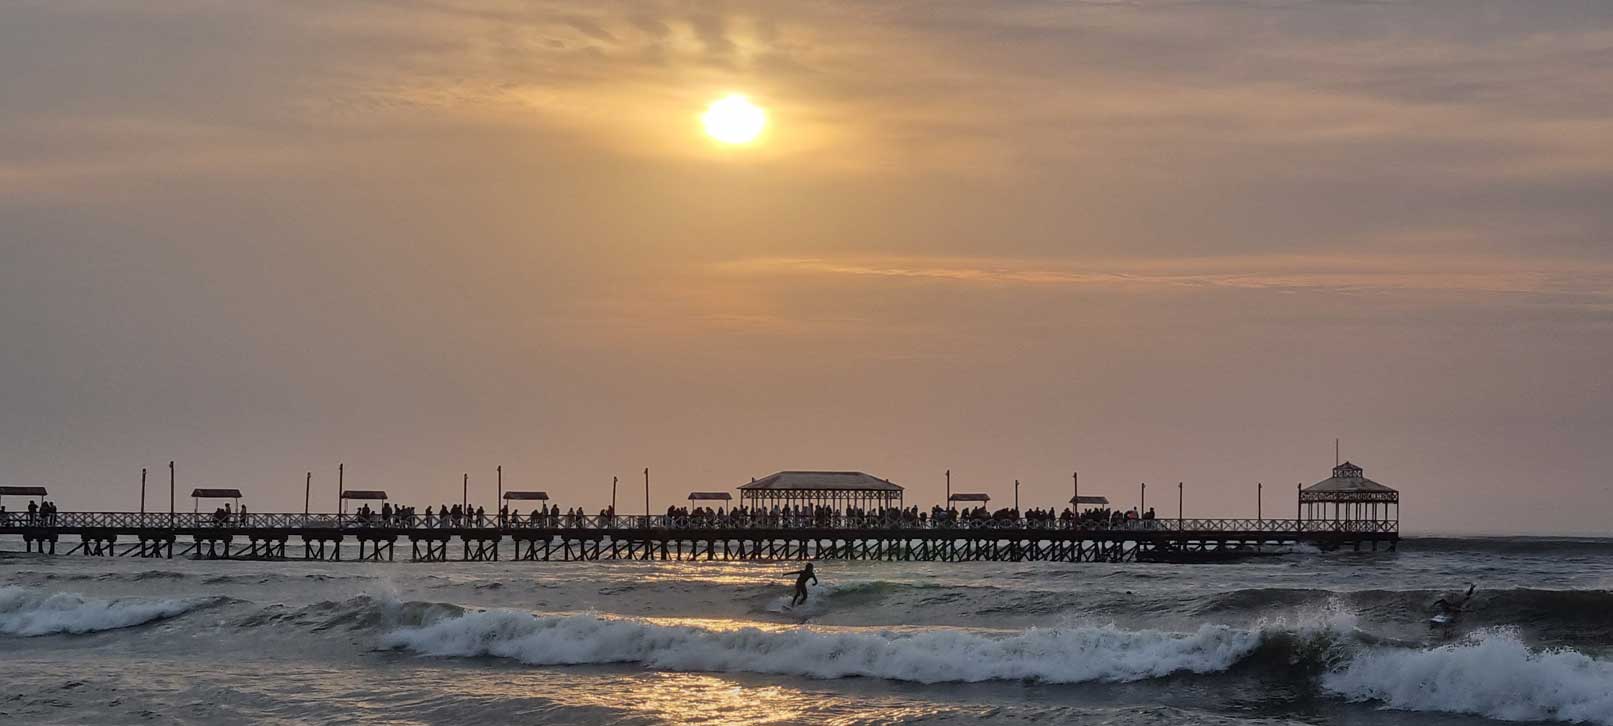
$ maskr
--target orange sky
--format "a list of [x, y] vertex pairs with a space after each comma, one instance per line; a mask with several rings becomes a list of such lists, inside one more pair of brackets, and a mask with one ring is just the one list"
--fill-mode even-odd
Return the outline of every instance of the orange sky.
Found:
[[[1603, 2], [1234, 2], [590, 3], [437, 1], [396, 3], [22, 2], [0, 12], [0, 482], [49, 485], [65, 508], [134, 508], [140, 469], [179, 459], [182, 486], [241, 486], [255, 511], [299, 508], [307, 469], [330, 509], [337, 461], [347, 462], [350, 487], [381, 488], [420, 506], [456, 500], [463, 471], [491, 504], [493, 466], [504, 464], [509, 486], [548, 489], [563, 506], [602, 507], [612, 478], [655, 470], [658, 509], [693, 489], [727, 488], [783, 468], [862, 469], [908, 485], [914, 504], [938, 501], [948, 467], [958, 487], [1008, 497], [1016, 477], [1027, 505], [1066, 500], [1071, 469], [1083, 471], [1083, 490], [1133, 502], [1138, 482], [1188, 482], [1188, 515], [1252, 515], [1255, 481], [1267, 482], [1267, 513], [1289, 512], [1291, 487], [1327, 476], [1335, 435], [1369, 476], [1404, 490], [1407, 531], [1607, 533], [1613, 412], [1613, 9]], [[771, 126], [755, 146], [723, 148], [700, 133], [704, 106], [735, 91], [766, 107]]]

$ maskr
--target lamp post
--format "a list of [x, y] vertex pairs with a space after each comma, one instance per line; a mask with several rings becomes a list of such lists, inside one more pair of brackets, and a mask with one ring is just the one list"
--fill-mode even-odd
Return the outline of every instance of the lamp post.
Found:
[[950, 469], [945, 470], [946, 490], [946, 498], [944, 505], [946, 509], [950, 510], [952, 506], [951, 489], [951, 474]]
[[140, 507], [141, 521], [144, 525], [145, 513], [146, 494], [147, 474], [147, 469], [143, 467], [141, 471]]
[[306, 472], [305, 477], [305, 508], [304, 506], [305, 521], [310, 512], [311, 486], [311, 472]]
[[648, 525], [651, 514], [650, 501], [650, 471], [648, 467], [644, 468], [645, 495], [646, 521], [646, 527]]
[[171, 460], [168, 465], [170, 470], [170, 511], [169, 526], [173, 527], [175, 518], [175, 462]]
[[1257, 521], [1263, 522], [1263, 483], [1257, 482]]
[[1184, 483], [1179, 481], [1178, 521], [1179, 525], [1178, 529], [1180, 529], [1184, 517], [1183, 513], [1184, 489]]
[[338, 469], [338, 521], [345, 512], [345, 464], [339, 462]]
[[1140, 494], [1139, 517], [1142, 512], [1146, 511], [1146, 482], [1140, 484]]
[[1016, 479], [1014, 482], [1014, 508], [1015, 516], [1019, 517], [1019, 495], [1020, 481]]
[[614, 526], [614, 518], [616, 507], [617, 499], [618, 477], [613, 476], [612, 481], [612, 490], [610, 511], [612, 522], [612, 526]]

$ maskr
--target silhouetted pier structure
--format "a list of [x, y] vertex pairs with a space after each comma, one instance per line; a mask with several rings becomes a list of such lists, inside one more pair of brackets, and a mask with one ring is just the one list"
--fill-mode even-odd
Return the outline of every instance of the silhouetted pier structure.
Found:
[[[116, 557], [340, 561], [344, 543], [354, 543], [359, 561], [395, 561], [399, 539], [408, 539], [411, 561], [446, 562], [457, 547], [459, 561], [732, 560], [1045, 561], [1214, 561], [1300, 545], [1326, 550], [1395, 550], [1399, 539], [1398, 491], [1365, 478], [1362, 468], [1346, 462], [1335, 467], [1331, 478], [1298, 490], [1294, 519], [1183, 518], [1179, 484], [1177, 518], [1103, 516], [1089, 518], [1069, 509], [1056, 518], [1050, 510], [1026, 518], [1014, 509], [927, 517], [900, 507], [902, 487], [859, 472], [782, 472], [739, 488], [749, 507], [651, 516], [561, 514], [557, 508], [521, 515], [504, 510], [483, 514], [464, 505], [436, 516], [398, 509], [345, 511], [347, 500], [388, 501], [386, 491], [341, 489], [339, 514], [243, 512], [237, 490], [197, 489], [193, 498], [237, 498], [235, 511], [179, 513], [170, 513], [18, 511], [0, 513], [0, 535], [20, 535], [28, 552]], [[504, 491], [499, 483], [502, 501], [548, 501], [544, 491]], [[1108, 505], [1107, 497], [1080, 495], [1078, 477], [1072, 504]], [[725, 492], [693, 492], [690, 501], [732, 501]], [[989, 495], [949, 493], [948, 500], [987, 503]], [[43, 488], [12, 488], [3, 493], [43, 498]]]
[[[0, 526], [0, 534], [21, 536], [29, 552], [131, 557], [340, 561], [344, 541], [358, 544], [358, 560], [393, 561], [398, 539], [409, 539], [412, 561], [446, 562], [456, 539], [460, 561], [701, 560], [815, 559], [917, 561], [1041, 561], [1074, 562], [1212, 558], [1303, 544], [1326, 550], [1396, 549], [1399, 522], [1386, 520], [1212, 519], [1163, 519], [1127, 522], [1112, 526], [1083, 522], [1008, 520], [944, 523], [882, 521], [875, 517], [763, 517], [748, 519], [647, 516], [553, 516], [499, 524], [497, 516], [451, 525], [380, 521], [349, 514], [253, 513], [221, 521], [214, 514], [98, 512], [60, 512], [48, 518], [12, 513]], [[303, 546], [287, 548], [294, 539]]]

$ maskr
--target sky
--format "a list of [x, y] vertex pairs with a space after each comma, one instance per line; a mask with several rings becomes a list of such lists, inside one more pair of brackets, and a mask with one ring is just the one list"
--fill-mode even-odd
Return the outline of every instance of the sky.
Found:
[[[333, 509], [340, 462], [349, 488], [378, 488], [417, 506], [457, 501], [467, 473], [473, 499], [491, 508], [498, 465], [507, 489], [546, 489], [561, 507], [603, 508], [620, 476], [619, 512], [643, 511], [643, 469], [651, 469], [653, 509], [785, 469], [863, 470], [907, 486], [909, 504], [937, 504], [949, 469], [955, 488], [1029, 506], [1063, 505], [1078, 469], [1083, 491], [1133, 506], [1145, 481], [1162, 516], [1176, 516], [1175, 484], [1183, 481], [1186, 516], [1254, 516], [1259, 482], [1267, 517], [1294, 512], [1293, 487], [1328, 477], [1336, 440], [1369, 477], [1401, 490], [1406, 533], [1608, 534], [1613, 418], [1613, 5], [1601, 0], [1228, 0], [840, 2], [113, 2], [20, 0], [0, 8], [0, 484], [46, 485], [64, 510], [135, 510], [142, 466], [151, 469], [151, 509], [166, 508], [167, 461], [176, 460], [181, 509], [191, 487], [241, 487], [251, 511], [299, 511], [310, 471], [315, 511]], [[756, 142], [728, 147], [703, 134], [700, 113], [733, 92], [765, 109], [769, 124]]]

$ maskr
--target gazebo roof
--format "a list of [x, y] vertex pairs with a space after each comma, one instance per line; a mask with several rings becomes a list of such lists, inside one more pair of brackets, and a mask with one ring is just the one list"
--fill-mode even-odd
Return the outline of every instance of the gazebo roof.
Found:
[[1105, 506], [1109, 505], [1109, 500], [1104, 496], [1095, 496], [1084, 495], [1071, 498], [1070, 503], [1075, 505], [1086, 504]]
[[862, 472], [794, 471], [782, 471], [740, 486], [740, 490], [749, 492], [768, 491], [855, 491], [900, 492], [904, 489], [898, 485]]
[[1334, 467], [1333, 476], [1303, 489], [1301, 493], [1301, 500], [1322, 502], [1329, 501], [1390, 501], [1398, 498], [1397, 490], [1374, 481], [1365, 477], [1363, 468], [1347, 461]]
[[1305, 489], [1306, 492], [1365, 493], [1387, 493], [1397, 491], [1365, 477], [1362, 468], [1348, 461], [1333, 468], [1333, 476], [1310, 486]]
[[950, 496], [948, 501], [964, 501], [989, 502], [990, 498], [989, 494], [983, 493], [957, 493]]
[[239, 489], [229, 488], [195, 488], [191, 495], [194, 498], [238, 499], [243, 496]]
[[732, 497], [730, 493], [726, 492], [691, 492], [687, 499], [693, 501], [702, 500], [725, 501], [731, 501]]

